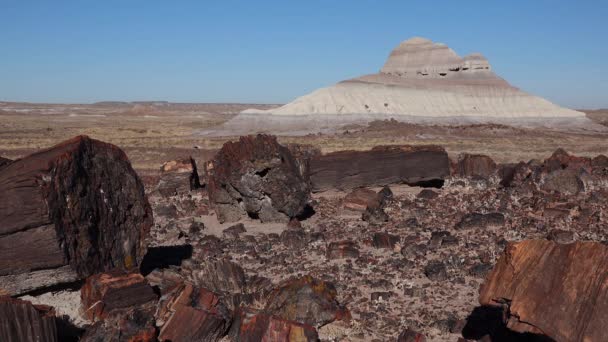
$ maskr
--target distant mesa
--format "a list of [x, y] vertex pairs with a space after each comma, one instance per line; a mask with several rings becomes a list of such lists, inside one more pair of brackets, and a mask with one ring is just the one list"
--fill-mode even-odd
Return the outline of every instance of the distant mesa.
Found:
[[586, 129], [597, 129], [584, 113], [561, 107], [539, 97], [523, 92], [495, 74], [488, 60], [480, 52], [461, 57], [446, 45], [423, 38], [415, 37], [400, 43], [390, 54], [380, 72], [343, 81], [333, 86], [322, 88], [280, 107], [267, 110], [248, 109], [227, 123], [224, 128], [236, 131], [286, 131], [306, 133], [328, 129], [354, 123], [364, 123], [379, 119], [393, 118], [405, 122], [438, 124], [499, 123], [523, 126], [546, 126], [562, 128], [582, 127]]

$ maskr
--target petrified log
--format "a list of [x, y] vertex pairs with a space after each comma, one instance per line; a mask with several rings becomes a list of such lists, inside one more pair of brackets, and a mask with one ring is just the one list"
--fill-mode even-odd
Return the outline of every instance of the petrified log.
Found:
[[159, 182], [157, 189], [163, 197], [168, 197], [180, 194], [186, 194], [191, 191], [201, 188], [201, 184], [198, 173], [196, 163], [192, 157], [190, 158], [175, 160], [164, 163], [161, 167], [161, 173]]
[[311, 342], [319, 340], [318, 334], [315, 328], [309, 325], [283, 319], [263, 313], [254, 311], [246, 308], [240, 308], [235, 315], [235, 320], [231, 327], [230, 334], [233, 341], [240, 342], [272, 341], [283, 342]]
[[380, 186], [399, 183], [416, 184], [435, 181], [441, 181], [450, 174], [450, 163], [447, 153], [443, 148], [435, 146], [378, 146], [368, 151], [341, 151], [313, 157], [310, 162], [310, 175], [313, 193], [333, 189], [347, 190], [361, 187]]
[[226, 143], [216, 155], [214, 159], [206, 164], [206, 172], [208, 176], [208, 186], [209, 198], [220, 222], [234, 222], [247, 215], [258, 218], [263, 222], [286, 222], [303, 212], [310, 196], [310, 190], [309, 183], [301, 171], [304, 167], [299, 164], [287, 148], [279, 144], [274, 136], [262, 135], [241, 137], [239, 141]]
[[102, 320], [114, 311], [124, 309], [140, 306], [155, 302], [157, 297], [152, 288], [141, 274], [135, 273], [127, 273], [120, 270], [114, 270], [107, 273], [100, 273], [87, 278], [86, 282], [81, 289], [81, 294], [82, 310], [85, 316], [91, 321]]
[[74, 281], [115, 267], [128, 268], [136, 266], [141, 260], [145, 251], [143, 240], [152, 225], [152, 211], [145, 195], [143, 186], [124, 153], [116, 146], [80, 136], [51, 148], [13, 162], [0, 171], [0, 289], [13, 295], [64, 282]]
[[467, 153], [459, 155], [457, 166], [456, 174], [461, 177], [468, 177], [476, 179], [486, 179], [493, 175], [497, 170], [497, 165], [489, 156], [477, 154], [465, 154]]
[[608, 319], [608, 247], [600, 243], [592, 242], [578, 242], [564, 245], [545, 240], [530, 240], [508, 245], [504, 253], [480, 289], [480, 304], [507, 307], [507, 327], [513, 330], [545, 335], [557, 341], [604, 341], [606, 337], [606, 323]]
[[6, 295], [0, 298], [0, 341], [7, 342], [37, 341], [42, 342], [49, 342], [58, 341], [55, 313], [52, 307], [41, 305], [32, 305], [31, 302], [11, 298]]

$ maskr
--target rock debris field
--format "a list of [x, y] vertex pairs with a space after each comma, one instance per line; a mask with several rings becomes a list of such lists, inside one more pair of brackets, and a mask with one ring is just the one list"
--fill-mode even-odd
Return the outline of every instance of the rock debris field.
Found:
[[608, 311], [608, 251], [607, 246], [608, 156], [579, 157], [560, 149], [542, 159], [502, 165], [483, 155], [465, 153], [451, 159], [441, 146], [378, 146], [369, 150], [326, 153], [307, 145], [280, 145], [274, 136], [257, 134], [226, 143], [210, 161], [198, 162], [188, 156], [162, 164], [157, 177], [140, 179], [119, 147], [82, 136], [17, 160], [0, 158], [0, 341], [489, 341], [604, 341]]

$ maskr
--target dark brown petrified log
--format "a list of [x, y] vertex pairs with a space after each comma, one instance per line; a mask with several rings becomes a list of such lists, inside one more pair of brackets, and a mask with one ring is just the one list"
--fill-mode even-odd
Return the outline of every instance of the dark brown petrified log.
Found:
[[115, 146], [82, 135], [51, 148], [12, 162], [0, 170], [0, 289], [9, 294], [14, 295], [49, 286], [81, 279], [93, 274], [115, 268], [131, 268], [138, 265], [146, 251], [142, 241], [152, 225], [152, 213], [141, 182], [124, 152]]
[[49, 342], [58, 341], [54, 309], [52, 307], [40, 305], [33, 305], [29, 302], [4, 296], [0, 298], [0, 341], [7, 342], [35, 341], [44, 342]]
[[379, 146], [367, 151], [341, 151], [314, 157], [310, 160], [310, 177], [314, 193], [335, 188], [345, 190], [361, 187], [378, 186], [400, 183], [413, 184], [432, 181], [442, 180], [450, 174], [450, 163], [447, 153], [443, 148], [435, 146]]

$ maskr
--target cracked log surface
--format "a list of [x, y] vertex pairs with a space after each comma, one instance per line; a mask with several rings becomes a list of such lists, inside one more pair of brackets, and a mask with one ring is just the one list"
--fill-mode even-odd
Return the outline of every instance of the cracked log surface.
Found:
[[34, 305], [30, 302], [4, 296], [0, 298], [0, 340], [4, 342], [39, 341], [40, 342], [53, 342], [58, 341], [57, 327], [55, 321], [55, 313], [52, 307], [41, 305]]
[[444, 179], [450, 175], [450, 163], [447, 153], [443, 148], [436, 146], [378, 146], [368, 151], [341, 151], [313, 157], [310, 161], [310, 175], [313, 193], [336, 188], [342, 190], [348, 190], [360, 187], [380, 186], [399, 183], [413, 184]]
[[143, 186], [123, 151], [115, 146], [83, 136], [79, 136], [51, 148], [12, 162], [0, 170], [0, 291], [6, 294], [15, 295], [61, 283], [74, 281], [115, 267], [130, 268], [137, 266], [145, 253], [143, 239], [148, 233], [152, 223], [152, 212], [144, 192]]
[[508, 245], [503, 255], [487, 278], [480, 291], [480, 304], [485, 305], [508, 305], [507, 327], [515, 331], [543, 334], [557, 341], [605, 341], [605, 324], [608, 320], [608, 248], [603, 244], [595, 242], [579, 242], [562, 245], [548, 240], [528, 240]]
[[310, 197], [310, 188], [308, 180], [302, 173], [303, 166], [294, 157], [288, 148], [278, 144], [276, 137], [267, 135], [241, 137], [239, 141], [226, 143], [216, 155], [214, 159], [206, 164], [209, 198], [221, 223], [237, 221], [246, 215], [259, 219], [263, 222], [286, 222], [302, 213]]

